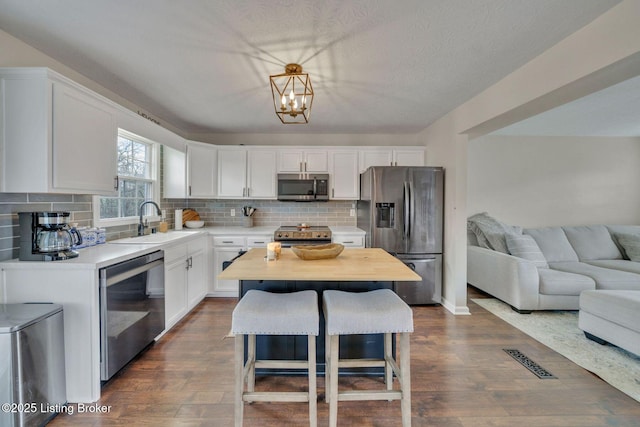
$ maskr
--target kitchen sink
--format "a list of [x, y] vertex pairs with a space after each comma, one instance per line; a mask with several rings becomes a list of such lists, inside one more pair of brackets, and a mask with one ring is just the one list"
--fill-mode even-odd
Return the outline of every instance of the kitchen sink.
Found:
[[110, 241], [107, 243], [114, 244], [160, 244], [170, 242], [177, 239], [194, 234], [201, 233], [201, 231], [175, 231], [164, 233], [158, 233], [119, 239]]

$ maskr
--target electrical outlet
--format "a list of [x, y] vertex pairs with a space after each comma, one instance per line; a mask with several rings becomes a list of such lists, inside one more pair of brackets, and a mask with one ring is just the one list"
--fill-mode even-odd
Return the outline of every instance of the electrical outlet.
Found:
[[235, 209], [232, 208], [230, 211], [230, 215], [233, 217], [235, 217], [236, 214]]
[[350, 209], [350, 216], [353, 217], [355, 216], [355, 209]]

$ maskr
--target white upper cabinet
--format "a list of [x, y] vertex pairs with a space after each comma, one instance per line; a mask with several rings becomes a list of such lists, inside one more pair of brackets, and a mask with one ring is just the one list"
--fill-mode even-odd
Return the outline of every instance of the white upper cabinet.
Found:
[[0, 69], [0, 149], [3, 153], [2, 162], [1, 192], [41, 192], [114, 195], [117, 189], [117, 125], [116, 121], [117, 107], [106, 99], [45, 68], [29, 69]]
[[399, 149], [393, 151], [393, 156], [394, 166], [425, 166], [425, 149]]
[[237, 150], [231, 149], [220, 149], [218, 153], [218, 197], [223, 198], [243, 198], [246, 193], [246, 149]]
[[292, 148], [290, 149], [282, 149], [279, 151], [278, 166], [278, 172], [283, 173], [312, 172], [328, 172], [329, 168], [328, 159], [328, 154], [327, 150], [305, 150]]
[[377, 148], [363, 149], [360, 154], [360, 172], [364, 171], [371, 166], [425, 166], [425, 148], [414, 147], [416, 148], [407, 148], [389, 149]]
[[187, 198], [186, 169], [186, 153], [164, 145], [163, 150], [163, 198]]
[[211, 198], [217, 196], [217, 181], [218, 177], [217, 166], [217, 149], [214, 145], [192, 142], [187, 142], [187, 196], [191, 198]]
[[358, 150], [339, 150], [329, 152], [330, 181], [331, 189], [330, 198], [336, 200], [357, 200], [359, 196]]
[[393, 155], [392, 150], [367, 150], [365, 151], [361, 151], [360, 156], [360, 172], [365, 171], [368, 167], [373, 166], [391, 166], [393, 161]]
[[218, 197], [236, 199], [276, 199], [276, 189], [276, 151], [269, 149], [232, 149], [218, 148]]
[[277, 161], [276, 152], [273, 150], [249, 149], [247, 155], [247, 179], [248, 185], [246, 195], [249, 198], [254, 198], [277, 199], [277, 174], [276, 167]]

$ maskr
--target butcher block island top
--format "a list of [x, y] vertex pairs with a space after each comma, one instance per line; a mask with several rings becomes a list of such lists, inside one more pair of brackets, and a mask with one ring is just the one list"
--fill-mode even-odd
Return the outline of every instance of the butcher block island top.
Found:
[[218, 276], [219, 279], [228, 280], [295, 280], [318, 281], [420, 281], [421, 277], [399, 260], [380, 248], [347, 248], [338, 256], [332, 259], [310, 260], [303, 260], [299, 258], [288, 248], [283, 248], [280, 257], [275, 261], [265, 261], [266, 248], [253, 248], [236, 260]]

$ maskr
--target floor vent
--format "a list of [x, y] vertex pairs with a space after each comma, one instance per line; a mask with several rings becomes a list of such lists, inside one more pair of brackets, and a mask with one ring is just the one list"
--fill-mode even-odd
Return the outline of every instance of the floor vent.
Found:
[[503, 349], [504, 351], [525, 367], [534, 374], [541, 379], [553, 379], [557, 378], [552, 374], [533, 361], [528, 357], [516, 349]]

